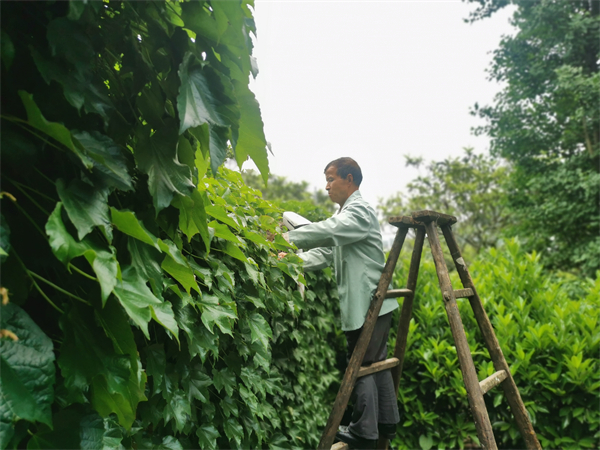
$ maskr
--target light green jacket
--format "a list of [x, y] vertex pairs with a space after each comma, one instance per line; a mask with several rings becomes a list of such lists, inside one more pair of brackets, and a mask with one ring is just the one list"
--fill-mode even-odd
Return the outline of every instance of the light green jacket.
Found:
[[[355, 191], [347, 200], [339, 212], [329, 219], [311, 224], [289, 232], [288, 237], [298, 248], [310, 250], [299, 255], [304, 261], [304, 269], [308, 271], [322, 269], [334, 263], [340, 303], [342, 327], [344, 331], [359, 329], [364, 323], [370, 303], [382, 273], [385, 261], [379, 224], [375, 211], [362, 197], [359, 191]], [[385, 299], [380, 312], [380, 316], [388, 313], [399, 307], [396, 299]]]

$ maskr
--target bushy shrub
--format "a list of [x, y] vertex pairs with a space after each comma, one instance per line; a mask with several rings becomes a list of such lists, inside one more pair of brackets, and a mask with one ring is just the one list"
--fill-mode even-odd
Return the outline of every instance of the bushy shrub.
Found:
[[[523, 253], [517, 240], [507, 240], [500, 246], [484, 252], [470, 267], [474, 282], [492, 324], [543, 448], [597, 448], [600, 441], [600, 413], [598, 409], [600, 381], [599, 346], [600, 279], [581, 281], [575, 290], [571, 279], [564, 281], [543, 271], [537, 255]], [[399, 395], [399, 404], [404, 417], [393, 445], [399, 449], [460, 448], [479, 444], [471, 415], [455, 349], [439, 288], [434, 265], [425, 246], [422, 260]], [[525, 448], [501, 388], [497, 387], [484, 395], [497, 442], [500, 448]], [[459, 308], [479, 378], [483, 379], [495, 372], [467, 299], [459, 299]], [[405, 254], [395, 275], [394, 283], [400, 287], [404, 286], [409, 263]], [[455, 271], [450, 275], [455, 289], [463, 287]], [[581, 292], [581, 297], [572, 297], [573, 292]]]

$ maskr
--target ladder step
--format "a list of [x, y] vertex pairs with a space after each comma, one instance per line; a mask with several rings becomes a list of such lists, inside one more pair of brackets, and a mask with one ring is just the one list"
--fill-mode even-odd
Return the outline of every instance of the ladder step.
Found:
[[358, 377], [362, 377], [367, 375], [385, 370], [399, 365], [399, 359], [394, 357], [385, 360], [374, 363], [369, 366], [361, 367], [358, 373]]
[[343, 442], [338, 442], [333, 445], [332, 444], [331, 450], [349, 450], [349, 445]]
[[473, 296], [474, 294], [471, 288], [468, 288], [464, 289], [454, 290], [454, 294], [455, 298], [467, 298]]
[[393, 290], [388, 290], [385, 295], [385, 298], [392, 298], [405, 297], [410, 295], [414, 292], [408, 289], [391, 289]]
[[505, 370], [501, 370], [496, 372], [489, 377], [483, 380], [479, 384], [483, 395], [498, 385], [506, 379], [508, 375]]

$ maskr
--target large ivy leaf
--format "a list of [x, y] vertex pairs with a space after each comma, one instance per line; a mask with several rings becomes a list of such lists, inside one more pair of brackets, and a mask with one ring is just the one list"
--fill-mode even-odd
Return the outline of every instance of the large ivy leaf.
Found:
[[[221, 238], [234, 243], [238, 245], [243, 245], [246, 243], [240, 237], [232, 233], [228, 226], [220, 223], [216, 221], [212, 221], [207, 225], [213, 229], [214, 235], [216, 237]], [[231, 218], [226, 216], [228, 220]]]
[[96, 53], [85, 29], [82, 25], [65, 17], [61, 17], [51, 21], [47, 27], [47, 36], [48, 42], [53, 54], [63, 58], [74, 66], [79, 71], [86, 71], [91, 64]]
[[227, 26], [222, 21], [221, 16], [217, 16], [217, 14], [212, 14], [199, 3], [195, 2], [190, 2], [181, 4], [182, 12], [182, 18], [186, 27], [194, 31], [196, 34], [208, 39], [214, 43], [218, 43]]
[[202, 194], [198, 190], [194, 189], [189, 197], [183, 196], [177, 196], [172, 203], [180, 212], [179, 219], [179, 226], [183, 233], [191, 240], [196, 234], [200, 234], [207, 250], [210, 250], [210, 238], [208, 229], [207, 216], [205, 210], [205, 201]]
[[71, 221], [75, 226], [78, 232], [78, 236], [79, 240], [83, 239], [86, 235], [90, 233], [95, 226], [101, 227], [110, 243], [112, 240], [112, 229], [108, 212], [108, 191], [105, 189], [98, 189], [88, 184], [76, 179], [69, 183], [68, 187], [62, 179], [58, 179], [56, 185], [59, 196]]
[[233, 418], [229, 418], [224, 422], [223, 427], [226, 435], [230, 440], [234, 440], [236, 442], [238, 449], [241, 445], [241, 441], [244, 435], [243, 428], [241, 424], [239, 424], [237, 420]]
[[225, 207], [218, 205], [206, 205], [205, 208], [207, 214], [219, 220], [224, 223], [233, 227], [234, 229], [239, 230], [240, 227], [234, 219], [228, 215], [227, 209]]
[[213, 175], [217, 173], [219, 167], [225, 160], [227, 156], [228, 146], [228, 142], [230, 139], [230, 132], [229, 128], [212, 125], [209, 128], [209, 141], [210, 161], [210, 165]]
[[119, 274], [119, 265], [116, 256], [115, 247], [109, 246], [110, 251], [102, 250], [95, 248], [91, 248], [84, 253], [84, 256], [92, 267], [95, 273], [101, 288], [101, 295], [103, 306], [116, 285]]
[[218, 345], [218, 337], [210, 333], [204, 326], [199, 326], [199, 317], [196, 311], [189, 305], [184, 306], [180, 303], [175, 303], [175, 316], [178, 326], [185, 332], [188, 344], [188, 349], [191, 358], [199, 355], [202, 362], [205, 361], [210, 350], [216, 358], [219, 352]]
[[0, 214], [0, 262], [4, 262], [8, 256], [11, 247], [10, 242], [10, 229], [8, 224], [2, 214]]
[[[103, 326], [109, 325], [108, 330], [110, 338], [96, 325], [93, 315], [77, 305], [64, 315], [60, 323], [64, 336], [58, 361], [67, 389], [74, 392], [90, 390], [92, 406], [105, 418], [112, 413], [116, 413], [120, 424], [126, 428], [130, 428], [135, 418], [138, 403], [146, 399], [144, 392], [146, 377], [141, 368], [131, 330], [127, 331], [127, 317], [112, 307], [109, 311], [113, 313], [99, 316], [104, 322]], [[114, 320], [117, 324], [109, 324]]]
[[118, 210], [111, 206], [111, 216], [112, 222], [118, 230], [151, 246], [159, 250], [158, 239], [153, 234], [148, 231], [141, 221], [138, 220], [134, 212], [127, 210]]
[[43, 56], [36, 49], [32, 48], [31, 55], [38, 70], [47, 84], [54, 80], [62, 86], [64, 96], [69, 103], [79, 110], [83, 107], [86, 112], [98, 113], [105, 119], [107, 119], [107, 113], [112, 107], [109, 99], [106, 93], [106, 87], [100, 83], [98, 79], [92, 82], [93, 74], [73, 71], [64, 63], [55, 61]]
[[170, 332], [179, 344], [178, 330], [179, 331], [174, 315], [171, 304], [167, 300], [157, 305], [151, 305], [152, 318], [167, 330]]
[[163, 273], [160, 266], [160, 260], [161, 256], [160, 251], [134, 238], [129, 237], [127, 241], [127, 245], [131, 258], [131, 263], [141, 277], [149, 281], [154, 294], [160, 296], [163, 286]]
[[234, 309], [228, 304], [220, 304], [218, 297], [211, 295], [203, 295], [202, 299], [198, 300], [196, 303], [201, 309], [201, 319], [206, 328], [212, 333], [214, 324], [216, 324], [223, 333], [232, 335], [232, 320], [236, 319], [237, 315]]
[[262, 345], [265, 350], [268, 349], [269, 341], [272, 337], [272, 331], [269, 325], [265, 319], [261, 314], [255, 312], [251, 314], [248, 318], [247, 323], [250, 329], [252, 342], [258, 342]]
[[178, 432], [182, 431], [186, 424], [189, 420], [191, 415], [191, 404], [182, 390], [178, 389], [168, 399], [166, 407], [163, 413], [163, 417], [166, 424], [173, 418], [175, 419], [176, 428]]
[[160, 267], [168, 273], [183, 286], [188, 294], [192, 288], [200, 293], [195, 277], [194, 272], [188, 264], [184, 265], [180, 264], [169, 255], [166, 255]]
[[148, 287], [145, 280], [141, 278], [133, 266], [128, 266], [122, 272], [122, 279], [118, 282], [114, 289], [115, 294], [131, 319], [143, 332], [145, 336], [149, 339], [148, 324], [152, 317], [152, 312], [151, 305], [160, 305], [161, 301], [156, 297]]
[[191, 289], [196, 290], [199, 294], [201, 293], [196, 281], [194, 273], [187, 259], [182, 255], [181, 251], [177, 248], [176, 244], [169, 240], [158, 240], [159, 247], [168, 255], [164, 259], [161, 265], [162, 269], [171, 275], [183, 285], [189, 295]]
[[76, 241], [67, 230], [61, 217], [62, 203], [58, 202], [54, 210], [51, 214], [46, 225], [46, 232], [49, 238], [50, 245], [54, 254], [59, 260], [65, 264], [69, 263], [73, 258], [84, 255], [90, 265], [96, 274], [99, 283], [101, 287], [101, 292], [103, 304], [109, 296], [117, 282], [118, 268], [118, 263], [116, 259], [115, 250], [111, 245], [108, 250], [101, 248], [96, 244], [86, 239], [80, 242]]
[[227, 242], [223, 250], [223, 252], [245, 263], [251, 263], [251, 262], [237, 245], [231, 242]]
[[264, 133], [264, 125], [261, 117], [259, 104], [256, 100], [254, 95], [246, 86], [241, 83], [235, 83], [236, 89], [236, 95], [240, 106], [241, 114], [237, 141], [234, 149], [237, 162], [240, 168], [249, 155], [260, 171], [265, 183], [267, 183], [269, 173], [269, 169], [267, 149], [267, 142]]
[[191, 52], [187, 52], [184, 57], [178, 72], [181, 82], [177, 102], [180, 124], [179, 133], [183, 134], [188, 128], [202, 125], [206, 123], [223, 127], [228, 125], [218, 110], [221, 105], [221, 99], [213, 93], [213, 90], [219, 89], [219, 77], [207, 68], [203, 68]]
[[185, 371], [182, 375], [182, 384], [190, 402], [191, 402], [193, 398], [197, 399], [203, 403], [207, 403], [209, 400], [209, 394], [208, 387], [213, 384], [211, 379], [204, 371], [202, 365], [196, 364], [190, 368], [186, 367]]
[[80, 450], [121, 450], [125, 448], [121, 443], [124, 436], [123, 430], [116, 421], [109, 417], [103, 418], [96, 414], [89, 414], [82, 418], [80, 424]]
[[133, 189], [132, 180], [128, 172], [127, 161], [122, 151], [112, 139], [98, 132], [93, 132], [89, 133], [85, 131], [83, 132], [73, 132], [73, 136], [79, 141], [84, 148], [86, 153], [94, 162], [94, 173], [98, 174], [107, 185], [112, 186], [124, 191], [128, 191]]
[[129, 356], [131, 372], [130, 378], [135, 382], [140, 385], [140, 389], [144, 388], [145, 381], [146, 377], [143, 371], [133, 333], [127, 316], [124, 310], [112, 296], [103, 309], [99, 310], [95, 310], [95, 315], [98, 322], [102, 327], [106, 335], [111, 341], [113, 345], [113, 349], [116, 353]]
[[190, 194], [195, 187], [191, 179], [191, 172], [189, 167], [179, 162], [177, 158], [177, 150], [178, 135], [175, 124], [171, 122], [154, 132], [151, 137], [149, 127], [144, 127], [137, 132], [138, 142], [135, 148], [134, 153], [139, 169], [148, 175], [148, 187], [153, 199], [156, 213], [169, 206], [175, 194], [186, 196]]
[[1, 59], [2, 63], [7, 70], [9, 70], [11, 66], [14, 59], [15, 51], [14, 45], [8, 34], [3, 30], [1, 32], [0, 46], [1, 44]]
[[51, 214], [46, 224], [46, 234], [48, 235], [50, 245], [54, 254], [62, 263], [66, 264], [72, 259], [83, 254], [86, 250], [85, 244], [76, 241], [67, 230], [61, 218], [62, 203], [58, 202], [54, 210]]
[[51, 405], [54, 400], [54, 391], [53, 387], [55, 375], [53, 343], [29, 316], [26, 312], [16, 305], [10, 303], [1, 307], [0, 329], [7, 330], [13, 333], [18, 340], [6, 337], [0, 339], [0, 399], [0, 422], [2, 431], [0, 439], [0, 447], [5, 448], [14, 433], [13, 423], [20, 419], [36, 422], [42, 422], [52, 427]]
[[197, 428], [196, 433], [199, 440], [199, 448], [209, 450], [213, 450], [217, 449], [217, 440], [220, 436], [220, 434], [215, 427], [211, 424], [202, 424]]
[[63, 125], [55, 122], [51, 122], [47, 121], [36, 104], [33, 99], [33, 95], [23, 91], [18, 91], [27, 113], [28, 124], [51, 137], [69, 149], [77, 155], [86, 168], [91, 169], [93, 166], [93, 161], [82, 152], [80, 148], [76, 147], [70, 131]]
[[232, 370], [227, 367], [223, 368], [225, 369], [218, 370], [214, 367], [212, 372], [213, 376], [213, 383], [216, 388], [220, 393], [223, 388], [224, 389], [228, 397], [232, 396], [238, 385], [235, 374]]
[[36, 426], [36, 431], [27, 444], [27, 450], [34, 450], [79, 449], [81, 444], [79, 424], [84, 413], [81, 405], [76, 404], [70, 406], [65, 409], [60, 409], [52, 416], [52, 428], [45, 425]]
[[223, 413], [227, 418], [231, 416], [238, 417], [239, 413], [237, 404], [235, 400], [230, 397], [224, 397], [219, 403], [220, 406]]

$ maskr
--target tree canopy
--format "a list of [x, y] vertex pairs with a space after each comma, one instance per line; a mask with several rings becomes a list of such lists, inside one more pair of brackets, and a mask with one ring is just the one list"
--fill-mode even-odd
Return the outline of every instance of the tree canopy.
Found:
[[[503, 37], [489, 70], [490, 78], [503, 83], [505, 87], [496, 97], [493, 105], [483, 106], [475, 105], [473, 113], [485, 119], [487, 124], [475, 130], [490, 136], [492, 153], [507, 159], [514, 167], [507, 186], [513, 234], [524, 240], [527, 248], [540, 251], [547, 267], [578, 271], [591, 276], [600, 266], [600, 209], [598, 198], [600, 194], [599, 154], [600, 117], [597, 112], [600, 101], [600, 74], [598, 70], [600, 47], [598, 32], [600, 25], [600, 2], [591, 0], [576, 1], [516, 0], [510, 3], [518, 6], [511, 21], [517, 30], [515, 35]], [[484, 19], [509, 3], [505, 0], [469, 0], [479, 5], [470, 17], [471, 21]]]

